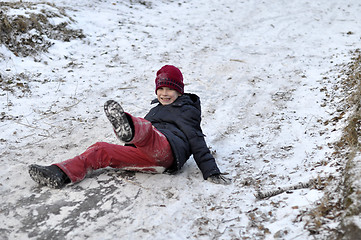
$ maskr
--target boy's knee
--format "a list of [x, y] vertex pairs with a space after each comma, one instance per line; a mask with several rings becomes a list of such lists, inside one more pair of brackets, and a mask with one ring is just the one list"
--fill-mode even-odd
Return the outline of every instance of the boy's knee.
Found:
[[91, 149], [98, 150], [107, 148], [110, 144], [105, 142], [98, 142], [89, 147], [89, 149]]

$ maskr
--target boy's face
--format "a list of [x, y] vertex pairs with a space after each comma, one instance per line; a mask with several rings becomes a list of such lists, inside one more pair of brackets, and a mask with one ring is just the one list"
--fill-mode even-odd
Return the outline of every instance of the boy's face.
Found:
[[175, 90], [171, 89], [167, 87], [162, 87], [157, 90], [157, 97], [159, 102], [163, 105], [168, 105], [174, 102], [181, 94]]

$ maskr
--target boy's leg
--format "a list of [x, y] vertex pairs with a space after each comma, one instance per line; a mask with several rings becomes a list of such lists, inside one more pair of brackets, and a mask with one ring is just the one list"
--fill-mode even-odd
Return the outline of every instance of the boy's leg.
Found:
[[141, 151], [150, 158], [160, 165], [170, 167], [173, 162], [173, 154], [169, 143], [165, 136], [152, 126], [150, 122], [142, 118], [137, 118], [125, 112], [124, 111], [120, 104], [112, 100], [108, 100], [104, 105], [104, 110], [107, 117], [113, 126], [114, 131], [116, 135], [121, 141], [134, 144]]
[[166, 137], [160, 132], [155, 128], [154, 128], [150, 122], [142, 118], [134, 117], [128, 114], [132, 121], [134, 128], [134, 137], [130, 143], [134, 144], [142, 153], [146, 155], [157, 163], [157, 165], [164, 166], [168, 168], [171, 166], [174, 160], [172, 150], [170, 145]]
[[[170, 154], [165, 154], [165, 156], [171, 156], [171, 158], [161, 159], [161, 153], [155, 158], [146, 154], [138, 148], [113, 144], [102, 142], [98, 142], [90, 147], [82, 154], [71, 159], [55, 164], [58, 167], [67, 175], [72, 182], [78, 182], [84, 179], [87, 173], [97, 169], [108, 167], [118, 168], [130, 170], [149, 172], [162, 172], [172, 164], [173, 158], [170, 150]], [[164, 150], [160, 149], [159, 152], [165, 152]]]
[[170, 144], [164, 135], [154, 128], [150, 122], [142, 118], [137, 118], [127, 114], [133, 127], [134, 134], [130, 143], [134, 144], [137, 148], [105, 143], [97, 143], [88, 148], [84, 153], [72, 159], [56, 164], [55, 165], [62, 169], [68, 176], [72, 182], [76, 182], [82, 180], [89, 171], [106, 167], [123, 168], [131, 170], [139, 170], [143, 171], [148, 170], [153, 172], [156, 171], [155, 167], [162, 167], [163, 170], [170, 167], [174, 160]]

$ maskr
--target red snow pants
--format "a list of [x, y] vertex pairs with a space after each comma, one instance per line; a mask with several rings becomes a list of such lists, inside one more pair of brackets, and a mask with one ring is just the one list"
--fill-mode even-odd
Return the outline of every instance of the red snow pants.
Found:
[[138, 118], [131, 116], [134, 126], [134, 135], [133, 140], [129, 143], [137, 146], [125, 146], [100, 142], [96, 143], [88, 148], [84, 153], [71, 159], [55, 164], [64, 171], [73, 183], [83, 180], [88, 172], [98, 169], [107, 167], [120, 168], [122, 169], [146, 172], [162, 172], [171, 166], [174, 160], [171, 148], [169, 143], [165, 136], [152, 126], [150, 122], [142, 118]]

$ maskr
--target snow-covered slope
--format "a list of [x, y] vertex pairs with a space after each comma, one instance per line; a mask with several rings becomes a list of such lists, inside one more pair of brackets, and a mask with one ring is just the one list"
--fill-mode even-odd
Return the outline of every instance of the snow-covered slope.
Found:
[[[273, 239], [313, 239], [305, 228], [302, 213], [312, 208], [323, 195], [321, 190], [304, 188], [261, 200], [256, 199], [255, 194], [288, 187], [320, 177], [337, 176], [336, 159], [331, 158], [333, 142], [340, 138], [342, 124], [323, 124], [339, 114], [329, 101], [324, 89], [332, 89], [335, 72], [331, 71], [335, 65], [350, 60], [349, 51], [360, 47], [361, 4], [357, 1], [281, 1], [237, 0], [163, 1], [75, 1], [57, 0], [50, 4], [32, 5], [32, 10], [18, 9], [7, 14], [29, 14], [44, 9], [60, 13], [49, 20], [55, 25], [65, 20], [70, 28], [83, 30], [84, 38], [67, 41], [50, 40], [53, 44], [46, 53], [25, 57], [16, 56], [4, 46], [0, 44], [0, 75], [5, 79], [18, 79], [20, 84], [14, 93], [1, 88], [0, 192], [1, 196], [0, 235], [2, 239]], [[221, 169], [233, 178], [231, 186], [219, 186], [203, 180], [192, 158], [177, 175], [154, 175], [125, 172], [109, 169], [94, 172], [83, 182], [58, 190], [38, 187], [28, 176], [27, 165], [34, 163], [46, 165], [73, 157], [97, 141], [118, 143], [102, 110], [103, 103], [110, 98], [120, 102], [125, 110], [137, 116], [144, 116], [150, 108], [150, 102], [154, 97], [154, 84], [155, 72], [166, 63], [180, 67], [184, 75], [186, 92], [194, 92], [202, 98], [203, 128], [208, 143]]]

